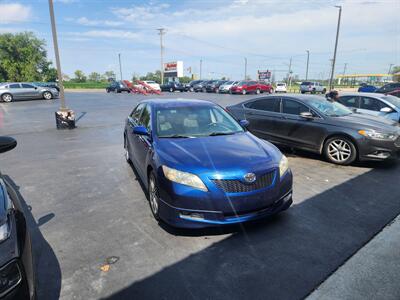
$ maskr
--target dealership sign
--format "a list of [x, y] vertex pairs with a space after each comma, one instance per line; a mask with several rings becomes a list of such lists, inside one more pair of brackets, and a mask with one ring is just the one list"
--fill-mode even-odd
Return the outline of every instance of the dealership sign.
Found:
[[164, 76], [167, 77], [183, 77], [183, 62], [181, 61], [174, 61], [176, 62], [172, 62], [164, 63]]
[[268, 70], [264, 71], [260, 71], [259, 69], [258, 74], [258, 79], [262, 81], [269, 81], [271, 77], [271, 71]]

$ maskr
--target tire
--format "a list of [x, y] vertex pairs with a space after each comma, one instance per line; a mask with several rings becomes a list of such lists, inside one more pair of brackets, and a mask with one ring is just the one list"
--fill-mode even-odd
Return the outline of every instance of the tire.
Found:
[[43, 99], [47, 100], [51, 100], [53, 97], [52, 93], [47, 91], [44, 91], [42, 95]]
[[107, 87], [106, 92], [109, 93], [110, 93], [110, 91]]
[[193, 93], [194, 89], [192, 87], [189, 89], [191, 93], [192, 91]]
[[116, 90], [117, 93], [121, 93], [121, 90], [117, 89], [119, 90]]
[[324, 88], [321, 93], [324, 94], [326, 94], [326, 89]]
[[301, 94], [305, 94], [305, 91], [301, 91]]
[[354, 162], [357, 158], [357, 150], [353, 142], [349, 138], [341, 136], [336, 136], [329, 139], [325, 142], [323, 151], [326, 158], [329, 162], [340, 165], [348, 165]]
[[242, 95], [246, 95], [247, 93], [247, 92], [244, 88], [242, 91]]
[[6, 93], [2, 95], [1, 98], [2, 101], [8, 103], [13, 101], [13, 97], [12, 94], [8, 93]]
[[311, 94], [316, 94], [316, 89], [314, 87], [313, 90], [312, 89]]
[[172, 87], [170, 89], [169, 87], [169, 92], [173, 92], [174, 91]]
[[124, 142], [125, 158], [127, 163], [131, 163], [131, 160], [129, 152], [129, 148], [127, 138], [125, 134], [124, 138]]
[[261, 93], [260, 89], [256, 89], [256, 93], [257, 95]]
[[160, 220], [159, 213], [159, 197], [157, 184], [154, 173], [152, 170], [150, 173], [148, 184], [148, 196], [150, 208], [153, 215], [156, 220], [158, 221]]

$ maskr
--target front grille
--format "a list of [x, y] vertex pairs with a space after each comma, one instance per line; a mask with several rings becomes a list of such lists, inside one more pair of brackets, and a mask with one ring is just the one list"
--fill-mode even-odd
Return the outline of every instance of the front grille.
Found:
[[395, 142], [394, 141], [395, 146], [400, 147], [400, 138], [399, 136]]
[[275, 170], [260, 176], [255, 182], [251, 183], [245, 183], [240, 180], [236, 179], [211, 179], [216, 185], [218, 187], [227, 193], [236, 193], [249, 192], [265, 188], [270, 186], [273, 184], [275, 176]]

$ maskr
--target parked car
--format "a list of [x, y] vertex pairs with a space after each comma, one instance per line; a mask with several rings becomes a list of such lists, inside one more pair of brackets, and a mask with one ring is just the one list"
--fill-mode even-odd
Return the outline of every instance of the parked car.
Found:
[[56, 89], [59, 93], [60, 89], [58, 85], [58, 83], [54, 82], [32, 82], [33, 85], [42, 87], [46, 87]]
[[58, 90], [52, 88], [44, 87], [39, 87], [30, 83], [3, 83], [0, 87], [0, 97], [3, 102], [12, 102], [13, 100], [34, 99], [41, 99], [50, 100], [59, 96]]
[[280, 82], [276, 83], [276, 85], [275, 92], [278, 93], [286, 93], [287, 91], [287, 87], [286, 83]]
[[107, 93], [114, 92], [118, 93], [125, 92], [130, 93], [130, 89], [125, 85], [124, 85], [122, 81], [112, 81], [108, 87], [106, 87], [106, 91]]
[[212, 92], [217, 93], [219, 92], [219, 86], [228, 81], [224, 80], [214, 80], [210, 82], [209, 82], [206, 87], [206, 91], [208, 92]]
[[400, 123], [400, 99], [392, 95], [388, 95], [375, 93], [343, 93], [339, 98], [339, 102], [344, 105], [350, 108], [356, 109], [358, 112], [371, 115], [376, 116], [384, 117], [395, 121]]
[[161, 86], [161, 90], [164, 91], [174, 92], [177, 91], [183, 92], [185, 91], [185, 87], [180, 83], [178, 82], [170, 81], [162, 85]]
[[326, 88], [321, 83], [317, 82], [305, 81], [306, 82], [302, 82], [300, 86], [300, 91], [302, 94], [307, 93], [311, 93], [313, 94], [318, 93], [325, 94], [326, 92]]
[[202, 80], [202, 81], [194, 85], [193, 86], [193, 91], [196, 92], [206, 92], [206, 86], [210, 80]]
[[194, 90], [194, 86], [197, 84], [201, 83], [201, 82], [205, 80], [194, 80], [190, 81], [187, 85], [185, 85], [187, 91], [189, 91], [193, 92]]
[[161, 91], [161, 87], [160, 86], [157, 82], [153, 81], [143, 81], [144, 83], [148, 85], [155, 90], [160, 91]]
[[[35, 299], [35, 293], [34, 266], [32, 256], [32, 250], [31, 237], [25, 216], [23, 207], [16, 191], [11, 184], [0, 172], [0, 299]], [[18, 143], [12, 138], [11, 137], [0, 137], [0, 153], [8, 151], [14, 148]]]
[[291, 94], [283, 96], [273, 95], [249, 100], [226, 108], [238, 119], [246, 119], [249, 123], [249, 130], [256, 135], [274, 143], [322, 154], [332, 163], [343, 165], [351, 164], [356, 160], [382, 160], [397, 157], [400, 151], [400, 128], [397, 123], [387, 119], [366, 115], [353, 113], [350, 109], [337, 102], [331, 102], [320, 96]]
[[374, 86], [369, 84], [363, 84], [358, 88], [358, 92], [362, 92], [371, 93], [375, 92], [377, 89], [378, 88]]
[[228, 81], [219, 86], [219, 88], [218, 92], [221, 93], [229, 93], [232, 86], [233, 86], [240, 82], [238, 81]]
[[138, 104], [127, 119], [124, 134], [124, 142], [127, 161], [132, 163], [147, 190], [151, 210], [155, 218], [176, 227], [188, 227], [193, 228], [238, 223], [261, 218], [286, 210], [292, 204], [292, 176], [287, 159], [275, 146], [254, 136], [245, 129], [246, 121], [239, 124], [223, 108], [209, 101], [193, 100], [156, 99], [143, 101]]
[[388, 93], [393, 91], [396, 90], [400, 89], [400, 82], [396, 82], [398, 83], [392, 83], [386, 84], [383, 86], [379, 88], [374, 92], [378, 93]]
[[271, 85], [269, 84], [259, 82], [255, 81], [242, 81], [237, 84], [231, 87], [230, 92], [233, 94], [241, 94], [246, 95], [244, 94], [252, 93], [259, 94], [265, 92], [272, 93], [273, 89]]
[[400, 89], [395, 89], [397, 90], [394, 90], [385, 94], [390, 95], [400, 98]]

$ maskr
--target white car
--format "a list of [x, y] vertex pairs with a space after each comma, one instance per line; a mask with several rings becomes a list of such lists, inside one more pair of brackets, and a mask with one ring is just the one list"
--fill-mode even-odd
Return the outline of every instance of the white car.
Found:
[[159, 84], [154, 81], [142, 81], [151, 87], [152, 88], [158, 91], [161, 91], [161, 88]]
[[277, 83], [276, 85], [275, 92], [278, 93], [286, 93], [287, 91], [287, 87], [286, 83]]
[[229, 81], [219, 86], [218, 92], [221, 93], [228, 93], [230, 92], [230, 88], [238, 83], [240, 81]]

